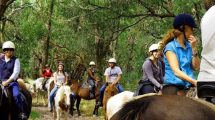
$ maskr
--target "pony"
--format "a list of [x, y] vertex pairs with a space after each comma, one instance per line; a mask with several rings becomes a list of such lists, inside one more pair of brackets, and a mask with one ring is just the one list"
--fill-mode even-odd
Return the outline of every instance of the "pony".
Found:
[[110, 120], [160, 120], [158, 119], [167, 120], [173, 120], [171, 119], [178, 120], [210, 120], [214, 118], [215, 118], [215, 106], [202, 100], [198, 100], [194, 98], [184, 97], [186, 96], [168, 95], [154, 95], [150, 96], [140, 97], [128, 102], [125, 104], [123, 106], [119, 111], [112, 116]]
[[132, 100], [134, 93], [129, 91], [126, 91], [122, 92], [118, 94], [117, 94], [109, 99], [107, 103], [107, 109], [106, 116], [108, 120], [110, 120], [111, 117], [118, 111], [119, 111], [124, 104], [129, 101]]
[[114, 84], [113, 86], [110, 82], [106, 87], [104, 92], [103, 101], [103, 110], [105, 113], [105, 119], [107, 119], [106, 108], [108, 100], [113, 96], [117, 94], [118, 94], [118, 90]]
[[70, 86], [64, 85], [62, 86], [57, 90], [55, 98], [55, 105], [54, 110], [55, 108], [57, 115], [56, 113], [57, 117], [57, 120], [60, 120], [60, 117], [62, 117], [62, 113], [65, 111], [67, 111], [70, 105], [70, 100], [71, 90]]
[[[13, 98], [12, 95], [11, 91], [9, 87], [4, 87], [0, 81], [0, 118], [3, 120], [18, 120], [18, 110], [19, 112], [18, 108], [14, 107], [15, 106], [16, 106]], [[23, 87], [20, 87], [20, 93], [23, 101], [24, 103], [24, 108], [26, 109], [24, 109], [28, 119], [31, 112], [32, 101], [32, 97], [30, 93], [26, 88], [25, 90], [24, 84], [21, 83], [23, 82], [17, 82], [20, 84], [18, 85]]]
[[95, 97], [93, 98], [90, 97], [90, 91], [89, 84], [85, 82], [83, 85], [77, 82], [79, 81], [76, 80], [72, 80], [71, 83], [71, 88], [74, 93], [74, 98], [71, 99], [71, 101], [70, 114], [73, 115], [73, 107], [76, 99], [76, 108], [78, 115], [78, 116], [82, 116], [81, 115], [79, 108], [81, 100], [81, 99], [88, 100], [94, 100], [95, 98], [95, 106], [93, 111], [93, 115], [98, 115], [98, 107], [97, 109], [96, 105], [99, 99], [99, 90], [103, 83], [101, 82], [103, 81], [98, 81], [97, 86], [95, 89]]

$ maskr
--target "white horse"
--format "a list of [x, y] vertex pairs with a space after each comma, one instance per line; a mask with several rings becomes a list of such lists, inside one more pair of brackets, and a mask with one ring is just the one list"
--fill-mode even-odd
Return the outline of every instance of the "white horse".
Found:
[[106, 116], [107, 114], [106, 118], [109, 120], [110, 120], [111, 117], [118, 111], [119, 111], [124, 104], [125, 103], [129, 101], [133, 98], [134, 93], [129, 91], [125, 91], [123, 92], [122, 92], [118, 94], [117, 94], [109, 99], [107, 103], [107, 107]]
[[32, 82], [34, 83], [32, 85], [34, 89], [33, 90], [34, 93], [36, 93], [37, 102], [38, 104], [39, 98], [40, 95], [43, 101], [43, 104], [46, 105], [45, 99], [49, 96], [49, 92], [46, 92], [51, 90], [48, 89], [50, 89], [49, 86], [50, 82], [53, 81], [53, 77], [52, 77], [49, 79], [47, 81], [45, 85], [45, 89], [46, 87], [47, 91], [44, 91], [43, 88], [42, 84], [44, 79], [43, 77], [39, 78]]
[[[56, 93], [55, 99], [54, 103], [55, 101], [55, 106], [54, 110], [55, 108], [57, 115], [56, 113], [57, 117], [57, 120], [60, 120], [60, 117], [62, 117], [62, 113], [64, 113], [64, 112], [69, 110], [70, 104], [70, 98], [71, 90], [70, 86], [64, 85], [62, 86], [58, 89]], [[54, 116], [55, 118], [55, 115]]]

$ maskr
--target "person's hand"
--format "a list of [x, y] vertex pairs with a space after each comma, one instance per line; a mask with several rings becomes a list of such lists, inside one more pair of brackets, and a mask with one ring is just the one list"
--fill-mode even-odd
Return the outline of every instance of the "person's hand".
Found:
[[8, 86], [10, 82], [7, 80], [8, 81], [3, 81], [2, 84], [4, 86]]
[[196, 48], [197, 39], [194, 37], [196, 36], [190, 35], [190, 38], [189, 36], [188, 40], [190, 43], [192, 48]]
[[197, 84], [197, 80], [193, 80], [193, 83], [192, 83], [196, 88]]

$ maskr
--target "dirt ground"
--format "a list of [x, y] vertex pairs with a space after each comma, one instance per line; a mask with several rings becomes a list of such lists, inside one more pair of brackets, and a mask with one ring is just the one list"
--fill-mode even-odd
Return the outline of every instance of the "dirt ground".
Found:
[[[67, 114], [63, 114], [64, 118], [63, 116], [63, 120], [102, 120], [104, 119], [103, 116], [95, 117], [91, 116], [88, 116], [85, 114], [83, 112], [81, 116], [77, 116], [76, 112], [73, 113], [76, 115], [72, 116], [70, 115], [66, 113]], [[49, 112], [47, 107], [32, 107], [32, 111], [38, 112], [41, 113], [41, 117], [39, 118], [34, 119], [36, 120], [54, 120], [53, 115], [51, 112]]]

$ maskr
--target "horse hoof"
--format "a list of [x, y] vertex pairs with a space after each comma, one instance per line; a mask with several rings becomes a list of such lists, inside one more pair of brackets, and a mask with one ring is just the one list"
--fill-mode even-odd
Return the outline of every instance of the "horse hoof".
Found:
[[93, 115], [94, 118], [98, 116], [97, 115]]

